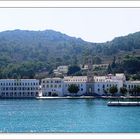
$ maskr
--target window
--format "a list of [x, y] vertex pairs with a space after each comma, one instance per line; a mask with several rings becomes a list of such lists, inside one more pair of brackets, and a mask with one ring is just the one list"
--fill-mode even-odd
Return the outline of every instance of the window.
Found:
[[61, 88], [61, 85], [59, 85], [59, 88]]

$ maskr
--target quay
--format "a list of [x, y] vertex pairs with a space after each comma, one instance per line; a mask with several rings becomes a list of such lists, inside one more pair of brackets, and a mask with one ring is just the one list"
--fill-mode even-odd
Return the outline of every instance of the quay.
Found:
[[140, 102], [138, 101], [139, 102], [134, 102], [120, 101], [111, 101], [106, 104], [109, 106], [140, 106]]
[[35, 98], [39, 100], [40, 99], [94, 99], [96, 97], [92, 96], [72, 96], [58, 97], [46, 97], [40, 96], [42, 97], [37, 97]]

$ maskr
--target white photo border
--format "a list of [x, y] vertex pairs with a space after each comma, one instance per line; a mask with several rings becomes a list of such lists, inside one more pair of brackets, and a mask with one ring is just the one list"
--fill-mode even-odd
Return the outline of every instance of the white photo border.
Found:
[[[140, 1], [116, 1], [109, 1], [111, 0], [106, 1], [102, 0], [104, 1], [98, 0], [100, 1], [90, 1], [92, 0], [86, 1], [63, 1], [65, 0], [60, 1], [56, 0], [48, 1], [36, 1], [38, 0], [32, 1], [9, 1], [5, 0], [7, 1], [0, 1], [0, 8], [140, 8]], [[139, 140], [140, 138], [140, 133], [1, 133], [0, 135], [0, 139], [10, 140], [10, 139], [14, 140], [19, 139], [23, 140], [24, 139], [32, 139], [37, 140], [41, 139], [58, 140], [75, 140], [73, 139], [82, 140], [90, 140], [92, 139], [97, 140], [95, 139], [102, 140], [122, 140], [120, 139], [127, 140]]]

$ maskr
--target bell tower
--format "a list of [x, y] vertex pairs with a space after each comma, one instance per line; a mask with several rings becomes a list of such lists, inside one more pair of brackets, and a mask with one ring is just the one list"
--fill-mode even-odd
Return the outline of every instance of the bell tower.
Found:
[[88, 58], [88, 63], [87, 61], [88, 65], [87, 78], [87, 84], [86, 82], [87, 90], [87, 95], [93, 95], [94, 91], [94, 81], [93, 68], [93, 62], [91, 54]]

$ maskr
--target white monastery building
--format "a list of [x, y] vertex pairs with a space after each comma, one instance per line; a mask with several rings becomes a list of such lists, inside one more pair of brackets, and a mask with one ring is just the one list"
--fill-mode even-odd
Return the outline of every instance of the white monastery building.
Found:
[[94, 76], [94, 91], [95, 93], [100, 95], [105, 94], [105, 91], [109, 91], [109, 88], [113, 86], [115, 86], [119, 89], [124, 86], [126, 79], [124, 74], [118, 74], [114, 75], [110, 74], [106, 76]]
[[[87, 76], [67, 76], [63, 78], [50, 78], [42, 79], [41, 85], [42, 89], [42, 95], [45, 96], [69, 96], [73, 94], [71, 93], [69, 93], [68, 88], [71, 84], [74, 84], [78, 86], [79, 88], [78, 94], [77, 92], [76, 95], [86, 95], [87, 93]], [[125, 75], [122, 73], [114, 75], [110, 74], [105, 76], [94, 76], [94, 81], [92, 84], [94, 91], [95, 92], [92, 94], [103, 95], [107, 94], [105, 92], [109, 93], [109, 88], [113, 86], [116, 86], [118, 89], [118, 93], [121, 91], [119, 91], [121, 87], [133, 88], [136, 85], [140, 85], [140, 81], [126, 81], [126, 79]]]
[[140, 86], [140, 81], [127, 81], [125, 82], [125, 86], [129, 92], [130, 89], [132, 89], [137, 86]]
[[78, 86], [79, 87], [79, 91], [78, 91], [77, 95], [84, 95], [86, 92], [86, 86], [87, 76], [66, 76], [68, 77], [64, 77], [64, 90], [63, 90], [65, 95], [71, 95], [68, 90], [68, 87], [72, 84], [74, 84]]
[[39, 80], [33, 79], [0, 79], [0, 97], [6, 98], [10, 97], [9, 98], [13, 97], [16, 98], [22, 98], [27, 97], [29, 98], [39, 96]]
[[[78, 86], [79, 87], [79, 91], [74, 95], [88, 95], [87, 90], [87, 76], [67, 76], [63, 78], [56, 78], [58, 77], [50, 78], [46, 78], [41, 80], [41, 85], [39, 84], [39, 80], [35, 79], [0, 79], [0, 97], [3, 98], [34, 98], [40, 96], [69, 96], [73, 95], [73, 93], [69, 93], [68, 89], [71, 84], [74, 84]], [[127, 91], [129, 91], [135, 87], [138, 86], [140, 86], [140, 81], [126, 81], [125, 75], [122, 73], [120, 74], [113, 75], [111, 74], [104, 76], [94, 76], [94, 79], [92, 83], [91, 82], [91, 86], [93, 86], [93, 91], [92, 95], [104, 95], [107, 93], [109, 93], [109, 88], [113, 86], [116, 86], [118, 89], [118, 94], [121, 87], [126, 87], [127, 89]]]
[[42, 79], [41, 83], [42, 91], [42, 95], [45, 96], [63, 96], [63, 82], [64, 84], [63, 79], [59, 78], [44, 78], [46, 79]]

